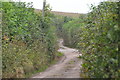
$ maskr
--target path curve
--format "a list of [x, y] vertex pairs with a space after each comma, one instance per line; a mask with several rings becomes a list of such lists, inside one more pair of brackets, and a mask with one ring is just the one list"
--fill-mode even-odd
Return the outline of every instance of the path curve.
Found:
[[40, 73], [32, 77], [33, 78], [80, 78], [80, 68], [82, 63], [80, 59], [78, 58], [79, 54], [78, 50], [70, 48], [63, 46], [63, 40], [61, 39], [60, 38], [59, 43], [60, 49], [58, 51], [63, 53], [64, 55], [64, 57], [56, 64], [50, 67], [46, 70], [44, 72], [40, 72]]

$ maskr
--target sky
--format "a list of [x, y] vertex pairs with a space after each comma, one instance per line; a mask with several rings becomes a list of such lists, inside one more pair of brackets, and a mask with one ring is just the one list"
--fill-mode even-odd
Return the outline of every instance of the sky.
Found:
[[[51, 9], [52, 7], [52, 11], [68, 12], [77, 13], [88, 13], [90, 10], [90, 6], [91, 4], [98, 5], [100, 2], [105, 1], [107, 0], [46, 0], [48, 4], [50, 4]], [[33, 7], [37, 9], [42, 9], [43, 5], [43, 0], [17, 0], [15, 1], [28, 2], [33, 2]]]

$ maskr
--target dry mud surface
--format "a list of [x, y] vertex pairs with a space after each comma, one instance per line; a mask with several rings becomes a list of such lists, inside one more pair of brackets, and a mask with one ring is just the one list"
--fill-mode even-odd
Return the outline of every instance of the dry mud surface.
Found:
[[59, 44], [60, 48], [58, 51], [63, 53], [64, 55], [64, 56], [58, 63], [53, 65], [43, 72], [41, 72], [33, 76], [32, 78], [80, 78], [80, 69], [82, 61], [78, 58], [79, 54], [78, 50], [70, 48], [63, 46], [63, 40], [61, 40], [63, 39], [59, 40]]

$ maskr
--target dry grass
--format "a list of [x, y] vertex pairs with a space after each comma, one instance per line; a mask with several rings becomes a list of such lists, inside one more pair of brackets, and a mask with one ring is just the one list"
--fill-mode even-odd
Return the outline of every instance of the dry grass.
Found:
[[[74, 18], [79, 18], [80, 15], [84, 15], [81, 13], [76, 13], [64, 12], [52, 11], [51, 11], [53, 14], [62, 16], [66, 16]], [[42, 11], [39, 9], [35, 9], [35, 13], [36, 11], [37, 13]]]

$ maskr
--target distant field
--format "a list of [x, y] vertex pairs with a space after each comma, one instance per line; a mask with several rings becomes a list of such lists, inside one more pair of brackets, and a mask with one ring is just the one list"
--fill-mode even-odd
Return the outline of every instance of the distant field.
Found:
[[[57, 15], [66, 16], [70, 17], [77, 18], [81, 15], [84, 15], [79, 13], [74, 13], [64, 12], [52, 11], [53, 14]], [[40, 12], [42, 10], [36, 9], [35, 12]]]

